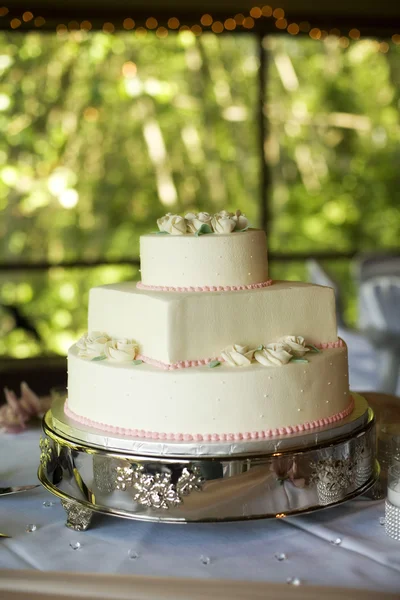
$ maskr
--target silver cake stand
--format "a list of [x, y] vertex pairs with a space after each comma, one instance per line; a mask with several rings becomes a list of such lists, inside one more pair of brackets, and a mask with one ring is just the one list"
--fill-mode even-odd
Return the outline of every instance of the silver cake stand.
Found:
[[281, 518], [332, 506], [362, 494], [376, 482], [380, 470], [375, 457], [374, 416], [365, 399], [354, 393], [355, 409], [351, 415], [338, 423], [299, 434], [252, 441], [203, 443], [187, 442], [168, 442], [111, 435], [74, 422], [64, 414], [64, 399], [57, 400], [43, 418], [43, 436], [40, 441], [40, 463], [38, 475], [44, 487], [60, 498], [67, 513], [67, 526], [77, 530], [85, 530], [90, 524], [93, 514], [99, 512], [127, 518], [163, 522], [209, 522], [263, 518]]

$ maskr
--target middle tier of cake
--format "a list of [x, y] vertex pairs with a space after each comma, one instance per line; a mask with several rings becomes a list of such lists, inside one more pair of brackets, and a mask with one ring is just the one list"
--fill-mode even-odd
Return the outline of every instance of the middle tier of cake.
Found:
[[171, 371], [159, 369], [143, 363], [86, 360], [78, 355], [78, 349], [75, 344], [69, 351], [68, 360], [69, 369], [67, 414], [76, 420], [97, 428], [134, 437], [148, 437], [162, 439], [176, 439], [213, 440], [259, 438], [309, 429], [340, 420], [352, 411], [352, 402], [348, 382], [347, 349], [344, 345], [340, 348], [328, 349], [318, 353], [308, 353], [306, 362], [291, 362], [283, 366], [264, 366], [256, 364], [241, 368], [233, 368], [225, 364], [212, 368], [205, 366]]
[[88, 330], [104, 332], [111, 337], [137, 340], [143, 360], [163, 363], [158, 366], [175, 364], [179, 362], [200, 361], [219, 357], [224, 348], [234, 343], [245, 344], [252, 348], [276, 341], [284, 335], [302, 335], [308, 343], [321, 347], [338, 345], [334, 291], [330, 288], [300, 282], [278, 281], [263, 289], [223, 292], [155, 292], [137, 289], [135, 281], [92, 288], [90, 292]]

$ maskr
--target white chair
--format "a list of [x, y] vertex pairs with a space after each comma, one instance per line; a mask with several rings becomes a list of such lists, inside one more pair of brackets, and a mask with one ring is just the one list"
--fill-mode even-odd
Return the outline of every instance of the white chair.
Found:
[[378, 355], [378, 362], [379, 390], [387, 393], [396, 394], [400, 365], [400, 256], [366, 257], [359, 264], [359, 329], [373, 345]]

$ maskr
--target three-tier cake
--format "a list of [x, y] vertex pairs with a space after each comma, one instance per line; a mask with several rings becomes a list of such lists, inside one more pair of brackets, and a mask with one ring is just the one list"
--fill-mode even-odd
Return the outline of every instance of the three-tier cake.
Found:
[[141, 283], [129, 282], [92, 288], [89, 300], [88, 333], [72, 346], [68, 355], [68, 398], [64, 411], [74, 420], [102, 430], [132, 437], [170, 440], [217, 441], [264, 438], [308, 430], [338, 421], [351, 413], [354, 404], [349, 390], [347, 350], [345, 343], [337, 337], [334, 293], [331, 288], [293, 281], [271, 281], [268, 276], [266, 234], [260, 230], [248, 228], [247, 219], [238, 211], [234, 214], [223, 211], [213, 216], [207, 214], [167, 215], [158, 221], [160, 231], [141, 237]]

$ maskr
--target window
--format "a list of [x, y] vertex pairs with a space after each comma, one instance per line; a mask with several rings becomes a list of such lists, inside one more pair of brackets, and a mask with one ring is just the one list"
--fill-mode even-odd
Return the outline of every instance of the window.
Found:
[[[92, 286], [127, 279], [138, 279], [138, 236], [155, 228], [156, 219], [170, 208], [182, 214], [193, 208], [209, 210], [240, 207], [255, 225], [267, 225], [273, 278], [307, 278], [304, 257], [328, 252], [329, 264], [341, 282], [350, 282], [350, 257], [359, 250], [397, 248], [400, 231], [398, 155], [400, 138], [399, 105], [400, 48], [392, 45], [387, 53], [374, 40], [361, 40], [344, 49], [336, 37], [319, 42], [306, 37], [260, 36], [251, 33], [198, 36], [186, 31], [160, 40], [152, 33], [141, 39], [129, 33], [75, 32], [66, 36], [35, 32], [1, 34], [0, 69], [0, 243], [0, 354], [20, 358], [50, 353], [64, 354], [86, 327], [88, 291]], [[347, 296], [347, 317], [355, 321], [355, 294], [350, 290]], [[265, 97], [266, 137], [261, 140], [260, 101]], [[271, 178], [273, 183], [267, 190], [261, 186]], [[265, 78], [266, 86], [259, 94], [259, 85]]]

